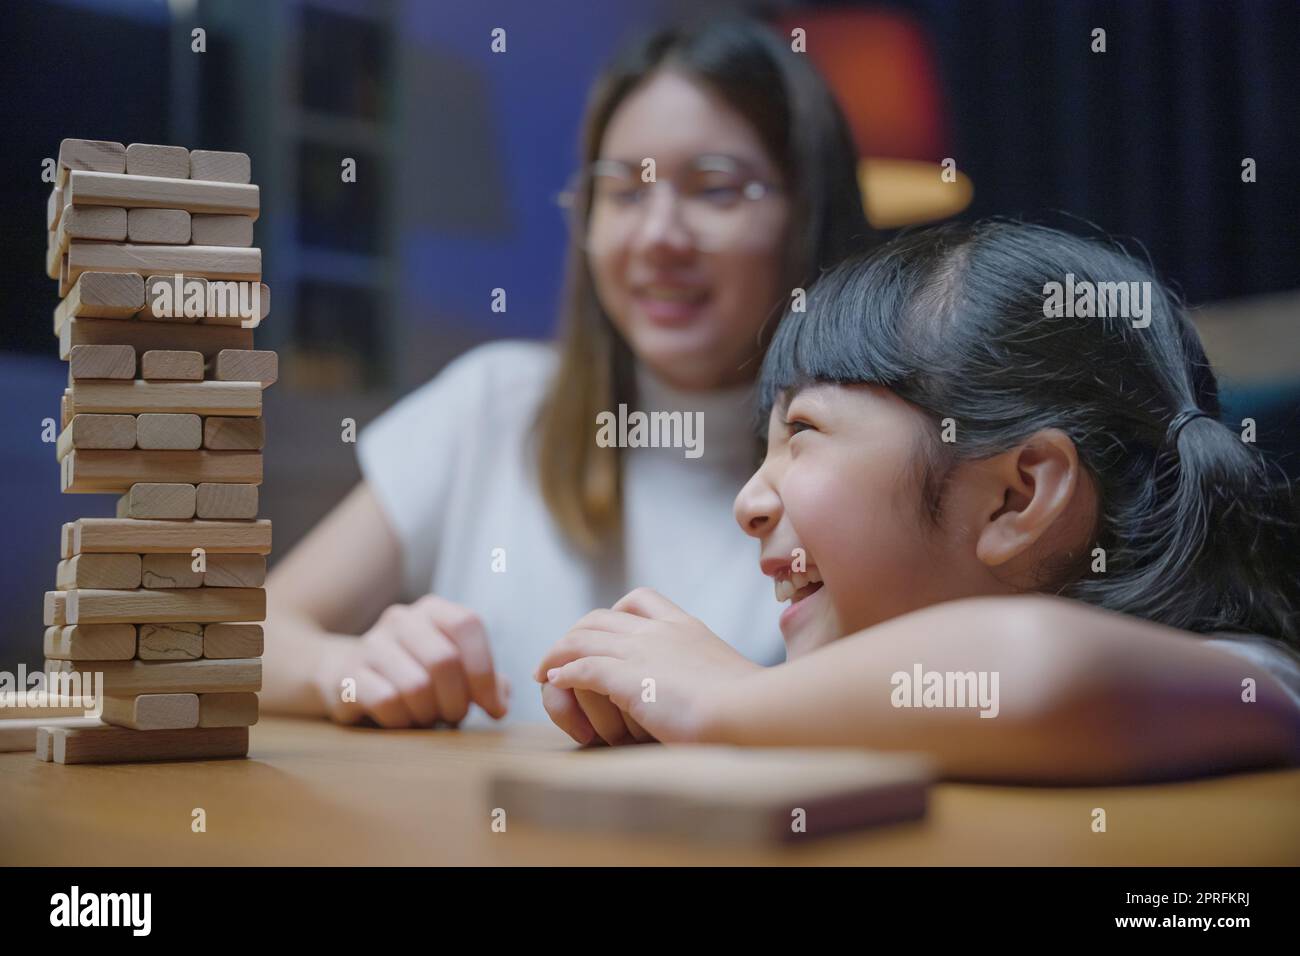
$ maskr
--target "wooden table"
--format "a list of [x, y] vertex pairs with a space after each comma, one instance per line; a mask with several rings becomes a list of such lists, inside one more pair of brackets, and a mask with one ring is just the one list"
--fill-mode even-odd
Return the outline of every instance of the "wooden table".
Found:
[[[1045, 789], [946, 784], [935, 787], [926, 820], [776, 849], [543, 830], [508, 821], [505, 833], [493, 833], [486, 785], [490, 766], [513, 755], [554, 753], [559, 760], [574, 747], [556, 728], [537, 726], [478, 731], [386, 731], [338, 727], [325, 722], [265, 718], [254, 728], [250, 759], [191, 763], [67, 766], [37, 762], [31, 753], [0, 754], [0, 860], [10, 865], [361, 864], [830, 864], [841, 865], [992, 864], [1297, 865], [1300, 861], [1300, 770], [1253, 773], [1170, 785], [1099, 789]], [[1090, 826], [1094, 807], [1106, 809], [1108, 833], [1092, 833]], [[206, 833], [191, 832], [192, 810], [206, 810]]]

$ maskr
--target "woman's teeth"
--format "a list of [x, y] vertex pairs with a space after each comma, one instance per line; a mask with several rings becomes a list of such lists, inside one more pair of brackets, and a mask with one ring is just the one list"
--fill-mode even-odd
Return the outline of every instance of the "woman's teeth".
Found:
[[778, 578], [774, 581], [776, 601], [780, 602], [794, 600], [795, 595], [810, 585], [822, 583], [822, 579], [817, 569], [813, 568], [805, 572], [792, 572], [788, 577]]

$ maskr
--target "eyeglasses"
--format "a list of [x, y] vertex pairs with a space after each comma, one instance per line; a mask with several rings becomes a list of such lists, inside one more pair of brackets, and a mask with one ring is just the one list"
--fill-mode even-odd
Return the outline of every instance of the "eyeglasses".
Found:
[[645, 182], [641, 165], [606, 159], [597, 160], [576, 174], [558, 198], [579, 245], [591, 252], [615, 248], [630, 240], [652, 210], [657, 193], [671, 193], [676, 200], [681, 222], [699, 248], [706, 251], [726, 248], [750, 233], [762, 221], [764, 200], [781, 193], [781, 187], [752, 173], [741, 160], [722, 155], [696, 156], [677, 176]]

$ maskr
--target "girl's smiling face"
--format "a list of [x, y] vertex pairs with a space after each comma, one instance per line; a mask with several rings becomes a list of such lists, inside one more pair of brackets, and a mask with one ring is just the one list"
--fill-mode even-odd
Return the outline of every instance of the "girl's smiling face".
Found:
[[735, 515], [743, 530], [760, 541], [762, 572], [774, 578], [777, 601], [794, 600], [781, 616], [780, 624], [790, 658], [903, 613], [949, 599], [1001, 590], [974, 553], [978, 527], [962, 528], [962, 522], [944, 522], [937, 527], [925, 517], [922, 493], [926, 419], [922, 412], [879, 386], [816, 384], [792, 391], [787, 404], [777, 403], [770, 416], [766, 460], [736, 498]]

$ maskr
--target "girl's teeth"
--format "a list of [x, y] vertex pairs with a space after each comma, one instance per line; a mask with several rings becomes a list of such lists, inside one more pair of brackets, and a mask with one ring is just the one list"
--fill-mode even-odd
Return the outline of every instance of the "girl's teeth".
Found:
[[797, 592], [812, 583], [822, 583], [822, 578], [814, 567], [805, 572], [793, 572], [787, 577], [774, 580], [775, 598], [780, 602], [792, 600]]

